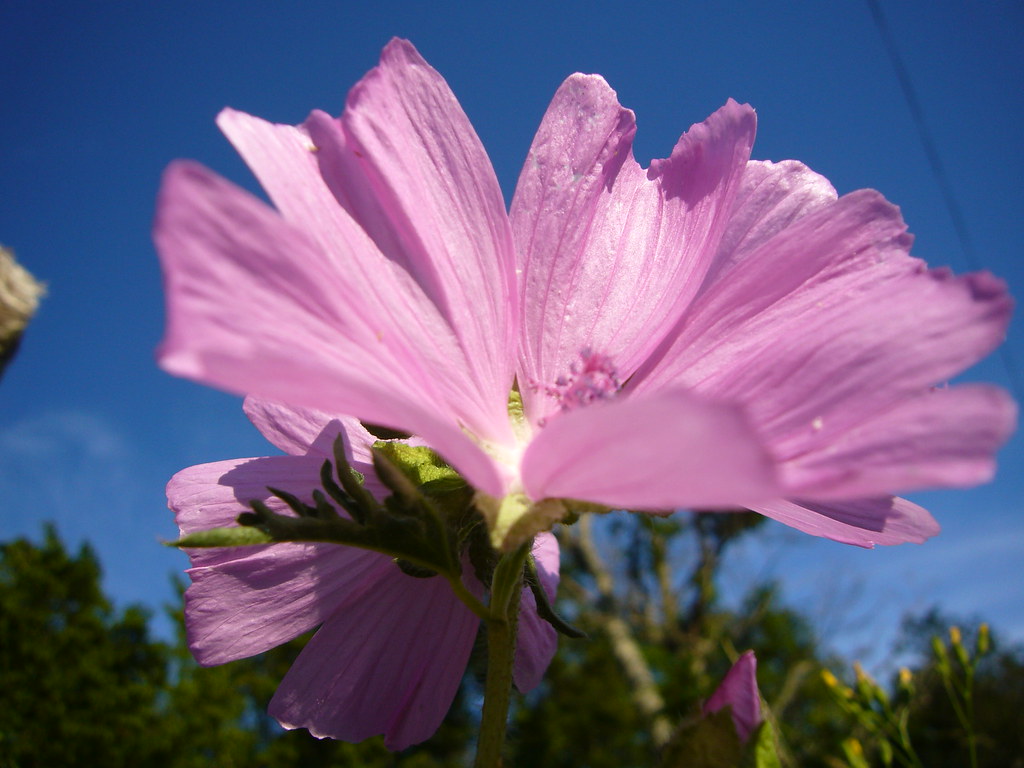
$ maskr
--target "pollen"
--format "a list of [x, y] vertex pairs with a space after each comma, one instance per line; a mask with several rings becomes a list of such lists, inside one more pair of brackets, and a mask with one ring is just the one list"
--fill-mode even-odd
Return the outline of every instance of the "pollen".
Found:
[[621, 383], [617, 371], [610, 357], [601, 353], [595, 352], [588, 347], [580, 351], [578, 359], [571, 364], [569, 373], [558, 377], [552, 386], [544, 387], [544, 391], [556, 400], [562, 411], [569, 411], [596, 401], [610, 399], [621, 389]]

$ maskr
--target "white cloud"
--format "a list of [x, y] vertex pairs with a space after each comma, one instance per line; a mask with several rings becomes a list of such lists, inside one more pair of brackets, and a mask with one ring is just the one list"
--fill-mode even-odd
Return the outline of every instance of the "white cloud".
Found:
[[0, 429], [0, 539], [24, 536], [37, 541], [44, 521], [53, 521], [68, 548], [74, 549], [87, 540], [98, 553], [104, 572], [104, 587], [119, 604], [144, 601], [156, 610], [171, 597], [168, 574], [185, 566], [185, 556], [160, 546], [159, 538], [173, 536], [174, 530], [163, 496], [162, 476], [143, 446], [134, 444], [127, 429], [101, 414], [83, 410], [55, 409], [29, 415]]
[[42, 518], [70, 522], [80, 519], [81, 514], [86, 508], [103, 518], [116, 517], [137, 502], [140, 488], [131, 475], [133, 451], [125, 436], [110, 422], [97, 414], [79, 410], [59, 410], [40, 413], [17, 422], [0, 432], [0, 496], [5, 500], [0, 514], [6, 536], [10, 526], [19, 529]]

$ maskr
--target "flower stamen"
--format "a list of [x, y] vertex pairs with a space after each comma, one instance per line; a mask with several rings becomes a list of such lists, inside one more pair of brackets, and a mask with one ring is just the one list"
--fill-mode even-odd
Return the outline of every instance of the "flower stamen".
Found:
[[543, 391], [557, 401], [561, 411], [565, 412], [597, 401], [610, 399], [620, 390], [622, 385], [615, 367], [609, 356], [585, 347], [580, 351], [578, 359], [571, 364], [569, 373], [558, 377], [552, 386], [543, 386]]

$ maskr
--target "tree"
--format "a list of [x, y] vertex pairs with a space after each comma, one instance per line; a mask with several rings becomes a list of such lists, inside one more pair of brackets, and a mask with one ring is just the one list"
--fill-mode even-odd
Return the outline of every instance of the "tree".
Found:
[[0, 545], [0, 724], [0, 764], [6, 768], [24, 768], [102, 764], [111, 768], [147, 764], [154, 755], [154, 746], [149, 736], [159, 725], [154, 705], [165, 678], [164, 649], [148, 637], [146, 612], [136, 606], [116, 613], [100, 589], [100, 567], [91, 549], [84, 544], [75, 556], [68, 555], [51, 525], [47, 526], [41, 547], [22, 539]]
[[301, 766], [305, 768], [353, 766], [404, 766], [408, 768], [436, 768], [458, 764], [467, 751], [474, 730], [470, 708], [457, 698], [452, 714], [434, 738], [399, 755], [388, 753], [379, 737], [356, 745], [316, 739], [304, 731], [285, 732], [266, 714], [267, 702], [309, 635], [264, 654], [217, 667], [199, 668], [187, 649], [181, 607], [172, 609], [178, 635], [173, 646], [150, 638], [147, 612], [134, 605], [117, 612], [101, 589], [101, 565], [88, 545], [69, 555], [53, 526], [46, 526], [41, 545], [22, 539], [0, 544], [0, 768], [45, 768], [82, 766], [176, 768]]
[[579, 765], [594, 768], [656, 765], [661, 748], [679, 724], [698, 715], [697, 702], [710, 696], [741, 649], [754, 648], [759, 659], [758, 682], [781, 731], [784, 762], [791, 767], [823, 768], [844, 734], [840, 716], [819, 676], [824, 662], [807, 619], [780, 605], [775, 587], [756, 584], [738, 611], [723, 610], [717, 595], [717, 579], [725, 551], [744, 536], [753, 535], [764, 519], [756, 514], [679, 514], [666, 518], [624, 514], [599, 522], [586, 518], [560, 533], [563, 550], [559, 610], [590, 635], [587, 640], [564, 639], [539, 691], [529, 696], [516, 712], [510, 742], [514, 755], [509, 764], [559, 768]]
[[[565, 638], [540, 688], [521, 699], [513, 714], [507, 764], [543, 768], [624, 768], [657, 765], [660, 749], [679, 724], [700, 714], [699, 703], [715, 689], [738, 650], [753, 648], [759, 657], [758, 682], [782, 742], [781, 758], [786, 766], [825, 768], [855, 764], [839, 760], [845, 737], [860, 735], [869, 765], [880, 764], [880, 749], [860, 723], [842, 714], [821, 675], [824, 666], [843, 667], [841, 660], [825, 658], [806, 618], [782, 605], [773, 585], [755, 585], [736, 611], [722, 608], [715, 586], [723, 552], [742, 536], [755, 535], [757, 518], [678, 515], [664, 520], [632, 515], [597, 523], [585, 519], [563, 533], [563, 576], [557, 610], [590, 636], [585, 639]], [[428, 768], [468, 764], [475, 738], [481, 666], [474, 660], [445, 723], [433, 738], [400, 754], [387, 753], [379, 736], [357, 744], [317, 740], [303, 730], [284, 732], [266, 713], [267, 703], [309, 635], [258, 656], [211, 668], [198, 667], [187, 649], [180, 598], [172, 611], [178, 634], [171, 644], [154, 640], [148, 632], [148, 614], [136, 606], [117, 611], [101, 590], [101, 567], [88, 545], [69, 555], [52, 527], [47, 527], [40, 545], [23, 539], [0, 544], [0, 768], [146, 765], [155, 768], [338, 768], [342, 766]], [[1017, 721], [1024, 706], [1024, 652], [992, 641], [992, 649], [976, 667], [974, 696], [979, 768], [1021, 768], [1024, 745]], [[923, 766], [965, 766], [964, 735], [928, 648], [932, 634], [945, 633], [949, 620], [934, 612], [905, 623], [903, 648], [925, 652], [912, 675], [914, 692], [908, 700], [910, 734]], [[906, 684], [893, 684], [891, 699], [908, 696]], [[964, 647], [972, 646], [977, 630], [964, 631]]]
[[[933, 638], [946, 636], [950, 627], [962, 627], [960, 644], [978, 662], [973, 677], [974, 728], [977, 740], [978, 768], [1024, 768], [1024, 732], [1021, 728], [1021, 714], [1024, 710], [1024, 647], [1004, 646], [997, 634], [991, 632], [986, 652], [977, 654], [980, 624], [977, 620], [959, 622], [933, 608], [924, 614], [904, 620], [901, 643], [904, 648], [918, 652], [922, 660], [912, 672], [915, 691], [911, 702], [909, 722], [910, 738], [924, 766], [939, 768], [969, 765], [966, 730], [960, 721], [939, 668], [940, 662], [932, 650]], [[954, 691], [963, 684], [963, 669], [953, 642], [948, 658]]]

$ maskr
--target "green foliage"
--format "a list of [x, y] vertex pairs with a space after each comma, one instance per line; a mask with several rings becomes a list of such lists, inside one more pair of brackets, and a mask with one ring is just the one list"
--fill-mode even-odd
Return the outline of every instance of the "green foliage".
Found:
[[174, 611], [178, 635], [174, 646], [152, 640], [147, 631], [148, 615], [136, 606], [116, 612], [102, 592], [100, 565], [87, 545], [69, 555], [52, 527], [47, 528], [42, 545], [21, 539], [0, 545], [0, 768], [72, 768], [79, 766], [178, 768], [246, 768], [372, 766], [431, 768], [461, 764], [475, 730], [467, 707], [458, 699], [453, 714], [432, 741], [396, 756], [386, 750], [380, 737], [356, 745], [312, 738], [306, 731], [285, 732], [266, 715], [267, 703], [308, 636], [256, 657], [217, 667], [200, 668], [187, 650], [181, 610]]
[[774, 732], [769, 722], [762, 722], [751, 736], [747, 744], [741, 768], [782, 768]]
[[588, 640], [562, 640], [559, 649], [538, 690], [527, 697], [515, 711], [510, 729], [510, 765], [543, 768], [646, 768], [654, 764], [657, 755], [650, 738], [650, 724], [632, 702], [628, 683], [622, 673], [606, 636], [595, 632]]
[[729, 708], [729, 706], [715, 713], [679, 728], [673, 738], [665, 747], [661, 763], [664, 768], [736, 768], [741, 765], [744, 755], [743, 745], [736, 731]]
[[[852, 686], [845, 685], [826, 669], [822, 676], [840, 707], [861, 730], [868, 735], [881, 763], [888, 768], [894, 764], [908, 768], [923, 768], [914, 748], [907, 729], [910, 707], [909, 689], [906, 675], [901, 675], [900, 695], [894, 702], [885, 690], [857, 664], [856, 668], [856, 683]], [[847, 759], [855, 764], [861, 761], [861, 750], [859, 740], [856, 746], [852, 743], [846, 745]]]
[[[923, 660], [913, 671], [914, 694], [910, 704], [909, 733], [923, 764], [929, 768], [970, 766], [970, 731], [974, 731], [978, 768], [1024, 768], [1024, 730], [1020, 726], [1024, 703], [1024, 648], [1004, 645], [996, 634], [976, 622], [958, 622], [933, 610], [920, 617], [906, 621], [904, 625], [904, 646], [919, 652]], [[927, 652], [933, 638], [949, 637], [948, 628], [959, 625], [967, 629], [953, 633], [946, 651], [946, 669], [940, 656]], [[964, 695], [969, 682], [972, 712], [967, 711]], [[963, 721], [966, 716], [970, 721], [970, 729], [966, 728]]]
[[692, 717], [682, 723], [662, 750], [658, 768], [782, 768], [775, 736], [771, 723], [763, 721], [757, 726], [746, 741], [741, 740], [733, 721], [729, 705], [713, 714]]
[[[868, 728], [843, 713], [820, 672], [843, 663], [823, 656], [806, 618], [784, 607], [772, 585], [757, 585], [735, 611], [720, 606], [715, 583], [723, 554], [733, 542], [758, 530], [757, 520], [739, 514], [655, 519], [633, 515], [608, 518], [611, 527], [591, 531], [585, 518], [563, 535], [563, 577], [556, 609], [589, 634], [587, 638], [560, 637], [560, 649], [540, 687], [514, 704], [505, 765], [544, 768], [610, 768], [735, 765], [739, 768], [867, 768], [884, 764], [885, 754]], [[149, 637], [147, 613], [138, 608], [115, 609], [101, 591], [99, 563], [87, 546], [69, 554], [51, 527], [38, 545], [21, 539], [0, 545], [0, 768], [79, 766], [179, 768], [335, 768], [341, 766], [437, 768], [470, 764], [478, 721], [482, 655], [478, 649], [448, 718], [433, 739], [397, 755], [387, 752], [380, 737], [356, 744], [317, 740], [304, 731], [285, 732], [266, 715], [267, 704], [308, 635], [256, 657], [212, 668], [199, 668], [188, 652], [180, 607], [173, 610], [178, 636], [168, 644]], [[905, 626], [906, 648], [920, 652], [922, 662], [887, 688], [862, 675], [848, 690], [882, 713], [888, 707], [904, 725], [923, 766], [969, 766], [967, 737], [943, 681], [943, 666], [962, 685], [967, 667], [972, 667], [972, 706], [979, 768], [1023, 768], [1024, 653], [975, 628], [942, 643], [944, 657], [932, 653], [929, 639], [951, 624], [944, 616], [930, 614]], [[699, 705], [719, 684], [739, 649], [754, 648], [768, 720], [739, 751], [728, 713], [701, 719]]]
[[74, 557], [68, 555], [52, 527], [47, 527], [41, 547], [22, 540], [0, 545], [0, 764], [4, 768], [45, 768], [96, 764], [99, 755], [107, 768], [148, 764], [161, 747], [151, 735], [161, 725], [155, 704], [165, 680], [165, 648], [148, 637], [146, 612], [136, 607], [116, 613], [100, 589], [100, 567], [93, 552], [84, 545]]
[[921, 660], [914, 669], [902, 668], [888, 692], [856, 665], [856, 681], [847, 686], [826, 671], [824, 677], [842, 709], [848, 714], [853, 736], [840, 745], [844, 762], [836, 761], [834, 765], [861, 768], [877, 765], [940, 768], [1024, 768], [1024, 736], [1020, 728], [1020, 714], [1024, 709], [1024, 648], [1003, 649], [984, 623], [963, 632], [957, 624], [934, 609], [920, 617], [906, 619], [899, 650], [916, 652]]
[[[714, 576], [729, 545], [758, 528], [757, 517], [739, 514], [679, 516], [663, 519], [634, 515], [612, 518], [606, 564], [599, 537], [583, 521], [563, 535], [562, 580], [558, 609], [589, 634], [588, 640], [561, 639], [559, 650], [539, 690], [527, 697], [514, 715], [509, 764], [546, 768], [623, 768], [649, 766], [676, 759], [657, 737], [656, 719], [663, 718], [673, 730], [682, 721], [699, 722], [694, 703], [709, 698], [732, 664], [736, 648], [752, 648], [757, 652], [759, 684], [775, 714], [774, 728], [758, 732], [768, 741], [751, 743], [748, 756], [729, 755], [734, 765], [773, 766], [776, 733], [788, 766], [823, 768], [845, 734], [841, 721], [817, 675], [822, 665], [814, 635], [805, 619], [779, 605], [777, 591], [769, 585], [755, 588], [736, 612], [722, 609], [717, 602]], [[661, 702], [656, 712], [644, 713], [636, 683], [627, 672], [631, 642], [648, 672]], [[814, 728], [801, 724], [793, 713], [814, 714]], [[691, 751], [684, 750], [678, 764], [700, 765]], [[698, 555], [685, 560], [678, 553], [687, 544]], [[711, 724], [696, 731], [698, 750]], [[627, 561], [615, 560], [617, 551], [627, 553]]]

